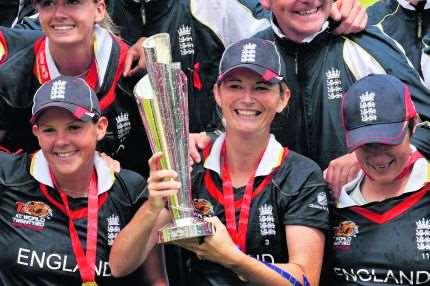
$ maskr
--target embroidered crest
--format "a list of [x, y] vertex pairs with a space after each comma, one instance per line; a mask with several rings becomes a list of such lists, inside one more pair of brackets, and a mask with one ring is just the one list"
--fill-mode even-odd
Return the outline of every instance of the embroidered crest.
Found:
[[108, 227], [107, 228], [108, 245], [110, 246], [112, 245], [114, 240], [117, 236], [119, 233], [121, 229], [120, 226], [119, 217], [116, 215], [113, 214], [107, 218]]
[[242, 63], [246, 63], [251, 62], [251, 63], [255, 62], [256, 50], [256, 44], [252, 43], [248, 43], [242, 47], [241, 54], [241, 61]]
[[117, 134], [118, 138], [122, 144], [125, 140], [125, 137], [130, 133], [131, 125], [129, 118], [129, 114], [126, 112], [122, 112], [115, 118], [116, 124]]
[[62, 80], [58, 80], [53, 83], [51, 90], [50, 99], [64, 99], [65, 95], [65, 91], [67, 82]]
[[340, 74], [340, 70], [333, 68], [332, 68], [326, 72], [326, 80], [328, 95], [328, 99], [331, 100], [338, 99], [342, 98], [343, 92], [342, 84]]
[[194, 54], [194, 47], [191, 27], [187, 25], [181, 25], [177, 31], [179, 36], [178, 40], [179, 44], [179, 48], [181, 56], [189, 55], [190, 54]]
[[339, 250], [347, 250], [351, 249], [352, 238], [357, 236], [359, 232], [357, 224], [351, 221], [341, 221], [338, 227], [333, 227], [334, 233], [334, 239], [333, 244], [334, 248], [338, 249]]
[[265, 204], [259, 208], [259, 216], [260, 232], [262, 236], [275, 235], [276, 235], [275, 225], [274, 221], [273, 212], [273, 208], [271, 205]]
[[417, 221], [416, 224], [416, 237], [417, 249], [419, 250], [426, 251], [430, 250], [430, 221], [429, 219], [422, 218], [422, 219]]
[[45, 222], [53, 216], [53, 212], [50, 206], [43, 202], [37, 201], [22, 202], [18, 201], [16, 204], [16, 213], [12, 220], [12, 224], [17, 227], [21, 227], [36, 230], [43, 230], [45, 226]]
[[374, 102], [375, 93], [366, 91], [365, 93], [360, 96], [360, 106], [361, 118], [362, 122], [372, 121], [377, 120], [376, 109], [375, 100]]

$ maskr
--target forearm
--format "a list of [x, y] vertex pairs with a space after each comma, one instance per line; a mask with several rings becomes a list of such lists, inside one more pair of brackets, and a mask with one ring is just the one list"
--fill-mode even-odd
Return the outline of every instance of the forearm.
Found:
[[148, 203], [144, 203], [136, 213], [133, 218], [119, 234], [115, 240], [111, 250], [109, 262], [112, 273], [112, 275], [118, 277], [126, 275], [133, 271], [144, 262], [148, 254], [156, 242], [156, 238], [151, 237], [161, 210], [153, 210]]
[[144, 271], [144, 275], [146, 283], [145, 285], [156, 286], [163, 286], [168, 285], [167, 273], [165, 267], [164, 250], [161, 245], [157, 245], [153, 247], [148, 256], [145, 260], [143, 264]]
[[233, 271], [242, 279], [246, 281], [251, 285], [270, 285], [274, 286], [279, 285], [294, 285], [292, 281], [296, 280], [303, 285], [303, 276], [304, 274], [302, 270], [298, 265], [289, 263], [290, 264], [277, 264], [275, 265], [291, 275], [293, 279], [288, 279], [275, 271], [266, 265], [262, 262], [247, 255], [243, 253], [239, 253], [233, 261], [228, 264], [224, 265], [225, 266]]

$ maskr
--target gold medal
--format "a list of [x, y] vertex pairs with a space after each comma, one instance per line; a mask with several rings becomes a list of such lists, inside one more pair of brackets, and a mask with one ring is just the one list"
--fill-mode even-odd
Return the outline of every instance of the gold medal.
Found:
[[83, 281], [82, 286], [97, 286], [97, 283], [94, 281], [90, 281], [92, 282], [84, 282]]

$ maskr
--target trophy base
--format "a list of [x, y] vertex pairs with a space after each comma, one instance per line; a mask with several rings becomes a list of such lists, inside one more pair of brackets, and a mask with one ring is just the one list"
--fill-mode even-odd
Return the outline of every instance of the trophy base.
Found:
[[174, 223], [171, 223], [158, 230], [158, 243], [161, 244], [179, 240], [205, 236], [212, 235], [213, 231], [212, 224], [196, 217], [177, 219]]

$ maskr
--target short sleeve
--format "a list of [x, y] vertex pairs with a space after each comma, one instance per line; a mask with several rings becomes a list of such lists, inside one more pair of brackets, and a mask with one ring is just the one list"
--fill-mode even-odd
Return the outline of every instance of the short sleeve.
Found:
[[120, 191], [122, 195], [126, 196], [126, 200], [129, 205], [132, 209], [134, 214], [148, 198], [146, 187], [146, 181], [143, 176], [133, 171], [123, 169], [120, 173], [116, 175], [117, 180], [121, 187]]
[[328, 203], [328, 189], [323, 179], [322, 172], [316, 163], [305, 157], [291, 151], [292, 154], [287, 157], [287, 166], [284, 167], [280, 174], [285, 176], [283, 183], [279, 185], [281, 194], [281, 208], [283, 211], [283, 221], [284, 225], [302, 225], [320, 229], [324, 231], [328, 229], [329, 212]]

